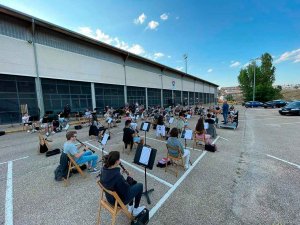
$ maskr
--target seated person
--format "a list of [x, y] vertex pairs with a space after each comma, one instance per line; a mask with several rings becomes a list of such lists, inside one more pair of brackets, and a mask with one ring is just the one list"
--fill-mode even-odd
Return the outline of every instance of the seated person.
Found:
[[212, 143], [211, 136], [211, 135], [205, 133], [203, 118], [201, 117], [200, 117], [196, 125], [195, 129], [196, 137], [197, 139], [201, 139], [205, 138], [205, 140], [206, 144], [210, 144]]
[[160, 114], [157, 119], [156, 122], [156, 137], [159, 137], [161, 135], [163, 138], [165, 135], [165, 129], [164, 122], [164, 118], [162, 114]]
[[[107, 129], [108, 128], [106, 128], [98, 121], [97, 117], [93, 116], [92, 121], [92, 123], [89, 130], [89, 136], [95, 136], [99, 138], [101, 138], [103, 134], [104, 134]], [[102, 134], [101, 132], [102, 130]]]
[[30, 117], [31, 116], [27, 114], [29, 113], [25, 113], [22, 117], [22, 122], [24, 127], [25, 126], [26, 127], [26, 131], [29, 132], [30, 132], [29, 127], [30, 126], [32, 126], [32, 121], [29, 121]]
[[49, 121], [48, 114], [45, 114], [40, 120], [41, 128], [44, 128], [46, 133], [46, 136], [50, 135], [49, 134]]
[[84, 118], [87, 119], [89, 124], [91, 123], [92, 119], [92, 114], [90, 110], [88, 109], [85, 110]]
[[[186, 149], [184, 149], [182, 144], [178, 138], [178, 135], [179, 133], [177, 128], [172, 128], [172, 130], [170, 132], [170, 136], [167, 141], [167, 144], [171, 146], [178, 147], [182, 154], [182, 158], [183, 156], [185, 159], [185, 169], [188, 169], [189, 167], [190, 151]], [[169, 154], [175, 156], [173, 157], [178, 157], [178, 152], [174, 150], [172, 152], [172, 149], [169, 149]]]
[[50, 146], [47, 140], [48, 139], [45, 139], [40, 133], [39, 136], [39, 153], [44, 153], [48, 151], [49, 149], [50, 151]]
[[123, 141], [125, 145], [125, 149], [127, 149], [127, 145], [131, 144], [130, 145], [130, 150], [132, 150], [133, 144], [134, 143], [142, 143], [143, 145], [144, 141], [142, 137], [141, 139], [138, 135], [138, 132], [130, 127], [131, 122], [132, 121], [128, 120], [126, 121], [125, 122], [125, 126], [123, 130]]
[[205, 122], [211, 124], [215, 124], [215, 120], [213, 119], [211, 114], [209, 112], [207, 115], [207, 119], [205, 119]]
[[229, 110], [228, 119], [229, 122], [232, 123], [233, 123], [234, 118], [236, 114], [236, 112], [234, 108], [234, 106], [231, 106]]
[[[101, 173], [100, 177], [100, 181], [103, 186], [107, 189], [116, 192], [121, 199], [125, 205], [129, 204], [128, 208], [129, 212], [136, 216], [142, 212], [146, 208], [143, 206], [139, 206], [141, 198], [143, 191], [143, 183], [138, 183], [131, 186], [128, 183], [121, 174], [119, 165], [120, 163], [120, 153], [117, 151], [112, 151], [104, 157], [104, 166]], [[111, 205], [115, 205], [115, 200], [112, 196], [105, 192], [106, 198]], [[133, 203], [133, 198], [134, 200], [134, 206]]]
[[75, 131], [69, 131], [68, 133], [67, 131], [66, 137], [67, 141], [64, 144], [64, 150], [63, 150], [65, 154], [70, 154], [74, 159], [77, 164], [81, 164], [86, 163], [88, 164], [88, 171], [92, 173], [98, 172], [97, 168], [96, 167], [97, 163], [98, 155], [92, 153], [92, 151], [88, 150], [88, 147], [85, 147], [85, 151], [81, 152], [79, 150], [83, 145], [81, 144], [78, 148], [74, 143], [76, 142], [77, 132]]
[[179, 116], [177, 120], [176, 128], [177, 128], [179, 133], [181, 133], [185, 127], [186, 125], [185, 116], [183, 112], [181, 112], [183, 111], [179, 112]]

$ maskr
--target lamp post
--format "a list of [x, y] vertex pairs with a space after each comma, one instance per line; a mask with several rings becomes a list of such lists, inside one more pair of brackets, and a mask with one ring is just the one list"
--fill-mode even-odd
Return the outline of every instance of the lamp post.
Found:
[[[187, 63], [188, 55], [186, 52], [183, 56], [183, 57], [185, 61], [185, 72], [187, 76]], [[187, 104], [189, 105], [189, 98]], [[182, 89], [182, 91], [183, 91], [183, 90]], [[184, 100], [183, 99], [183, 101], [184, 101]]]

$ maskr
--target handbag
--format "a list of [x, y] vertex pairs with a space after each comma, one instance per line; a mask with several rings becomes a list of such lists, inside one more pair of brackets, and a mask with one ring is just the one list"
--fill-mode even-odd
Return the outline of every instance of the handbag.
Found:
[[143, 225], [148, 224], [149, 220], [149, 211], [146, 207], [139, 215], [135, 217], [135, 218], [131, 223], [131, 225]]
[[213, 144], [205, 144], [205, 150], [212, 152], [218, 151], [217, 150], [217, 148], [215, 144], [211, 145]]

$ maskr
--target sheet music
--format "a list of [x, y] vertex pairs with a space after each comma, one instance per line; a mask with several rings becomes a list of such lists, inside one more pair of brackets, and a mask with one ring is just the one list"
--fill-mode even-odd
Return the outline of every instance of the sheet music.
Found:
[[171, 117], [169, 120], [169, 124], [172, 124], [174, 121], [174, 117]]
[[106, 144], [109, 137], [109, 134], [105, 133], [102, 139], [101, 144], [104, 145]]
[[191, 115], [188, 114], [186, 118], [189, 119], [191, 118]]
[[149, 123], [144, 123], [142, 129], [142, 130], [147, 131]]
[[136, 119], [139, 119], [139, 115], [138, 116], [137, 114]]
[[157, 131], [157, 135], [160, 135], [165, 136], [165, 126], [163, 125], [157, 125], [157, 129], [156, 127]]
[[191, 140], [192, 140], [192, 136], [193, 132], [192, 130], [185, 130], [184, 139]]
[[149, 148], [145, 146], [144, 146], [142, 150], [139, 162], [142, 164], [147, 166], [149, 161], [151, 152], [151, 148]]
[[204, 128], [205, 130], [209, 128], [209, 125], [206, 121], [204, 124]]

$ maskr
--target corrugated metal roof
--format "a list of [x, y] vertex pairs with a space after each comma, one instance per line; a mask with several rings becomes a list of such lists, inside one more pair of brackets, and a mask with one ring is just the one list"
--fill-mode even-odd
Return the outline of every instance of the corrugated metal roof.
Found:
[[186, 73], [177, 70], [173, 68], [167, 66], [148, 59], [132, 53], [115, 47], [99, 41], [93, 39], [76, 32], [70, 30], [51, 23], [38, 18], [32, 16], [18, 11], [2, 5], [0, 3], [0, 12], [29, 22], [32, 23], [34, 19], [35, 24], [68, 35], [90, 43], [94, 44], [118, 53], [123, 55], [125, 57], [129, 57], [140, 60], [140, 61], [149, 63], [150, 64], [158, 67], [162, 70], [167, 70], [171, 72], [174, 72], [183, 76], [191, 78], [196, 80], [201, 81], [214, 86], [216, 87], [220, 86], [218, 85], [210, 82]]

